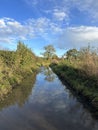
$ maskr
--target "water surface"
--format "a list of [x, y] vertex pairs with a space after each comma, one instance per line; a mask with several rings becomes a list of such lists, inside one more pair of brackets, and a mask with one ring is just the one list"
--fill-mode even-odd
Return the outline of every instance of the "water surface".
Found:
[[[30, 81], [31, 83], [27, 85], [25, 82], [22, 86], [17, 87], [9, 97], [4, 101], [0, 103], [0, 130], [98, 130], [98, 121], [93, 118], [87, 109], [85, 109], [81, 103], [77, 100], [75, 96], [73, 96], [71, 92], [67, 89], [65, 85], [63, 85], [56, 75], [50, 70], [52, 69], [41, 68], [41, 71], [35, 76], [31, 77]], [[29, 78], [28, 81], [29, 83]]]

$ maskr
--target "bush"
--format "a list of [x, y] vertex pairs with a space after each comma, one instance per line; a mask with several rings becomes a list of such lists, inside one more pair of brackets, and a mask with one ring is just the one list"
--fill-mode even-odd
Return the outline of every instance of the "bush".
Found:
[[23, 79], [30, 75], [32, 73], [37, 70], [39, 65], [37, 61], [37, 58], [33, 52], [23, 43], [19, 42], [17, 46], [17, 50], [14, 52], [15, 51], [0, 50], [0, 97], [4, 97], [2, 96], [5, 95], [11, 91], [14, 86], [16, 86], [16, 85], [21, 83]]

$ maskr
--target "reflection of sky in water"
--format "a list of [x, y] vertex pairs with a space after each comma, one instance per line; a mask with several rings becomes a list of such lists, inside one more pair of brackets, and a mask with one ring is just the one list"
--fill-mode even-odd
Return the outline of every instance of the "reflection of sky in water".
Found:
[[11, 130], [98, 130], [98, 124], [91, 116], [89, 112], [85, 109], [83, 107], [77, 100], [69, 91], [58, 79], [55, 74], [51, 73], [52, 77], [54, 75], [54, 77], [53, 81], [44, 80], [47, 75], [46, 76], [44, 72], [42, 72], [37, 75], [36, 82], [33, 88], [32, 89], [32, 94], [30, 95], [28, 99], [22, 107], [19, 107], [17, 104], [4, 109], [0, 112], [0, 128], [3, 128], [0, 130], [8, 130], [8, 128]]

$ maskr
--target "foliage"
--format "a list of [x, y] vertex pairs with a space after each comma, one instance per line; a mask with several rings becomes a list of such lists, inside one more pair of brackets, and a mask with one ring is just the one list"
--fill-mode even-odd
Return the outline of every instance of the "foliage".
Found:
[[32, 49], [30, 49], [24, 44], [20, 42], [19, 42], [17, 46], [16, 55], [15, 65], [18, 67], [20, 67], [20, 69], [24, 69], [28, 70], [32, 68], [32, 67], [36, 67], [35, 64], [36, 66], [36, 61], [37, 59], [35, 55], [31, 50]]
[[75, 49], [70, 49], [69, 52], [68, 50], [66, 54], [67, 58], [67, 59], [74, 58], [75, 58], [75, 60], [78, 55], [78, 51]]
[[56, 51], [54, 47], [51, 45], [46, 46], [44, 48], [45, 52], [41, 55], [45, 56], [43, 57], [47, 59], [52, 59], [52, 58], [54, 55]]
[[38, 59], [32, 51], [23, 43], [19, 41], [17, 45], [17, 50], [15, 51], [8, 51], [0, 50], [0, 98], [4, 96], [2, 95], [5, 95], [11, 91], [14, 86], [16, 86], [16, 85], [21, 83], [24, 78], [25, 78], [33, 72], [38, 68], [37, 61], [38, 63]]
[[3, 61], [5, 64], [6, 65], [10, 67], [15, 63], [15, 52], [14, 51], [0, 50], [0, 56], [3, 60]]

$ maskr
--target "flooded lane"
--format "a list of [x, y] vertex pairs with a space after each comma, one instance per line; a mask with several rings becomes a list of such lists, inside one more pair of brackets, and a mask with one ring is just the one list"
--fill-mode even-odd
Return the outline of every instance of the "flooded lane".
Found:
[[[33, 76], [34, 83], [35, 84], [30, 87], [29, 88], [29, 92], [26, 91], [28, 91], [27, 87], [29, 86], [23, 85], [27, 88], [25, 89], [21, 88], [21, 87], [12, 94], [12, 96], [10, 95], [6, 101], [2, 102], [0, 113], [0, 130], [98, 130], [98, 124], [97, 120], [93, 119], [91, 115], [88, 111], [87, 109], [83, 108], [83, 105], [79, 102], [77, 101], [76, 97], [72, 95], [70, 91], [64, 86], [55, 74], [49, 69], [41, 68], [41, 71], [37, 74], [36, 79], [35, 81]], [[17, 98], [13, 99], [14, 96], [15, 98], [15, 94]]]

